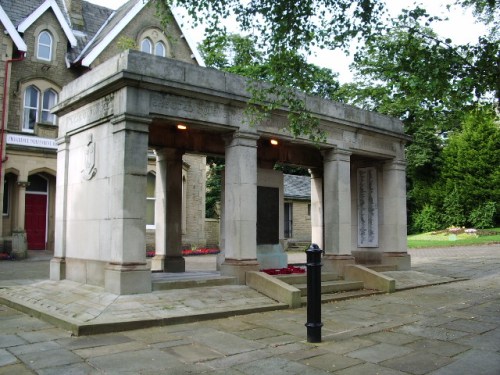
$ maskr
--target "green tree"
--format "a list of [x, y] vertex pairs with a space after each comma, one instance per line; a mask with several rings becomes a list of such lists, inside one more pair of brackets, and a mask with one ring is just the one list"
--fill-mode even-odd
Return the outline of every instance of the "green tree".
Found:
[[450, 138], [447, 146], [442, 150], [443, 166], [441, 176], [441, 188], [447, 196], [457, 193], [460, 205], [467, 217], [480, 206], [487, 202], [500, 202], [500, 126], [494, 112], [488, 108], [480, 108], [468, 114], [464, 122], [462, 131], [454, 134]]

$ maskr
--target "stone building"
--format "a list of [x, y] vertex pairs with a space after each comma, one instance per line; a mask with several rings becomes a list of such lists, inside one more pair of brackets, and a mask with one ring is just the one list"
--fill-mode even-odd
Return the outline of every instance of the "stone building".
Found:
[[[134, 48], [164, 58], [173, 58], [194, 65], [198, 63], [178, 24], [173, 20], [164, 27], [156, 15], [155, 5], [143, 0], [131, 0], [115, 11], [81, 0], [0, 0], [0, 51], [3, 64], [0, 64], [0, 84], [2, 133], [0, 173], [0, 180], [3, 184], [1, 206], [3, 214], [0, 218], [1, 238], [0, 245], [22, 256], [26, 249], [54, 249], [56, 173], [56, 156], [59, 118], [49, 110], [58, 103], [63, 86], [125, 49]], [[204, 243], [204, 195], [205, 157], [185, 154], [182, 175], [185, 212], [182, 223], [183, 238], [186, 243]], [[148, 172], [148, 189], [144, 204], [148, 207], [145, 219], [149, 233], [154, 229], [155, 156], [151, 150], [149, 155]], [[143, 69], [146, 73], [150, 67], [144, 65]]]

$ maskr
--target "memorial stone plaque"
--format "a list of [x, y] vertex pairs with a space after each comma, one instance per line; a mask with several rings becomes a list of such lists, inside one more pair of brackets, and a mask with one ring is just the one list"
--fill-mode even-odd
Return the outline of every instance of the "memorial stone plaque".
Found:
[[375, 168], [371, 167], [369, 168], [359, 168], [357, 172], [357, 183], [358, 229], [358, 247], [378, 247], [378, 213], [377, 190], [377, 172]]
[[257, 186], [257, 245], [270, 244], [279, 244], [279, 189], [277, 188]]

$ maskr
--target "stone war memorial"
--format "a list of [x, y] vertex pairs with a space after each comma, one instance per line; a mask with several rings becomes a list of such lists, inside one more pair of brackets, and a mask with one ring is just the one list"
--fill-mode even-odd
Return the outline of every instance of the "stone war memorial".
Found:
[[[243, 112], [250, 97], [243, 77], [134, 51], [127, 51], [110, 59], [64, 87], [54, 113], [60, 118], [57, 159], [57, 184], [54, 257], [50, 266], [50, 279], [56, 280], [66, 279], [102, 287], [114, 294], [147, 293], [151, 291], [151, 271], [185, 272], [181, 243], [182, 193], [182, 157], [184, 153], [221, 156], [225, 158], [221, 223], [221, 256], [219, 260], [221, 274], [235, 277], [238, 283], [245, 284], [245, 272], [287, 264], [281, 244], [283, 233], [283, 174], [272, 169], [276, 162], [309, 168], [311, 172], [311, 208], [312, 240], [324, 250], [323, 269], [341, 274], [349, 264], [379, 264], [396, 266], [400, 270], [408, 270], [411, 264], [406, 245], [406, 208], [404, 144], [408, 139], [399, 120], [314, 97], [305, 97], [308, 109], [318, 118], [327, 138], [323, 143], [316, 144], [305, 138], [294, 138], [286, 132], [286, 108], [274, 113], [262, 123], [249, 125]], [[146, 260], [145, 202], [148, 152], [155, 150], [157, 167], [155, 211], [156, 231], [156, 254], [150, 266]]]

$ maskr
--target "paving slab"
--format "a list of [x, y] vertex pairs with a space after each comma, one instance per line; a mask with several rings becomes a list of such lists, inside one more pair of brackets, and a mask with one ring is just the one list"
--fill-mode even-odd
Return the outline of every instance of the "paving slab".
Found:
[[223, 317], [261, 311], [284, 309], [289, 306], [273, 300], [244, 285], [230, 285], [161, 291], [144, 294], [119, 296], [106, 292], [101, 288], [65, 280], [61, 281], [52, 281], [46, 280], [28, 285], [0, 288], [0, 302], [52, 323], [77, 335], [118, 331], [156, 326]]
[[419, 375], [423, 375], [440, 368], [452, 362], [451, 358], [440, 356], [432, 353], [415, 351], [403, 356], [391, 359], [390, 359], [380, 363], [381, 366], [388, 367], [393, 369], [411, 374]]

